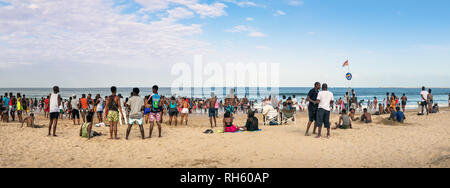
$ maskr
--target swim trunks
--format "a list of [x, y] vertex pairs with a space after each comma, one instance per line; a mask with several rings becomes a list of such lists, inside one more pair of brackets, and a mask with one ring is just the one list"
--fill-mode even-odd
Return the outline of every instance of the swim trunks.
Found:
[[216, 115], [216, 109], [214, 108], [209, 108], [209, 117], [215, 117]]
[[109, 111], [108, 114], [108, 121], [115, 122], [119, 121], [119, 112], [117, 111]]
[[189, 109], [187, 108], [183, 108], [181, 112], [183, 114], [188, 114], [189, 113]]
[[159, 122], [161, 119], [161, 114], [159, 112], [155, 113], [151, 112], [149, 116], [150, 122], [156, 121], [155, 120]]
[[139, 118], [135, 119], [133, 118], [129, 118], [128, 123], [130, 125], [136, 124], [141, 125], [143, 125], [143, 118]]

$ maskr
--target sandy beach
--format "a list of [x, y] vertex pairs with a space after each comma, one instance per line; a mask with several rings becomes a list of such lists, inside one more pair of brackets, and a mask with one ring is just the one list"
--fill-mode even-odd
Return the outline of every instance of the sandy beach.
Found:
[[[355, 167], [359, 168], [374, 167], [397, 167], [404, 168], [408, 167], [431, 168], [450, 167], [450, 109], [442, 109], [440, 113], [427, 116], [417, 116], [415, 112], [406, 112], [407, 118], [405, 125], [397, 124], [386, 120], [388, 115], [380, 116], [374, 116], [374, 122], [370, 124], [355, 123], [352, 130], [332, 130], [332, 138], [317, 139], [312, 136], [304, 136], [307, 120], [307, 114], [303, 112], [298, 112], [296, 125], [292, 124], [281, 126], [260, 126], [262, 132], [225, 133], [203, 134], [203, 131], [209, 128], [209, 121], [206, 115], [190, 115], [189, 126], [169, 126], [163, 123], [163, 137], [141, 140], [139, 134], [138, 127], [133, 127], [129, 140], [125, 140], [126, 126], [119, 126], [119, 136], [121, 140], [113, 141], [109, 139], [109, 127], [94, 127], [95, 131], [103, 133], [103, 136], [96, 137], [89, 141], [78, 136], [79, 126], [73, 125], [72, 121], [65, 119], [58, 123], [57, 137], [47, 137], [48, 120], [39, 115], [36, 119], [36, 124], [43, 128], [20, 128], [20, 124], [16, 122], [8, 123], [0, 123], [0, 167], [4, 168], [19, 167], [30, 167], [34, 168], [49, 167], [66, 168], [64, 167], [91, 168], [103, 167], [112, 168], [116, 167], [185, 168], [293, 168], [302, 167]], [[236, 122], [240, 127], [244, 124], [245, 115], [239, 115]], [[333, 123], [338, 120], [338, 114], [333, 114], [331, 118]], [[149, 125], [145, 125], [145, 133], [147, 137]], [[155, 128], [153, 137], [157, 133]], [[221, 122], [222, 118], [217, 121]]]

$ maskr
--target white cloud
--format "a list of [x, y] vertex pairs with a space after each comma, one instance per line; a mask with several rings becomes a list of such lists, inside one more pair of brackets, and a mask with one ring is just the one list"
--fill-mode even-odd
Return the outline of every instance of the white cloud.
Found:
[[216, 3], [211, 5], [205, 4], [195, 4], [187, 5], [189, 8], [193, 10], [202, 17], [217, 17], [221, 16], [226, 15], [226, 13], [224, 9], [227, 7], [226, 5], [222, 3], [216, 2]]
[[272, 15], [277, 16], [282, 16], [286, 15], [286, 13], [280, 10], [278, 10]]
[[252, 27], [244, 25], [238, 25], [231, 29], [225, 30], [226, 32], [237, 33], [245, 32], [248, 33], [248, 36], [253, 37], [265, 37], [266, 35], [264, 33], [260, 32], [256, 29]]
[[262, 5], [255, 3], [251, 1], [243, 0], [245, 1], [231, 0], [222, 0], [225, 2], [232, 3], [239, 6], [240, 7], [264, 7], [266, 6]]
[[[63, 66], [75, 66], [79, 63], [92, 65], [97, 64], [120, 66], [142, 67], [148, 69], [157, 70], [159, 66], [168, 66], [164, 63], [185, 60], [196, 54], [211, 50], [208, 43], [200, 40], [192, 39], [188, 36], [198, 35], [203, 32], [200, 24], [179, 24], [173, 20], [192, 17], [193, 13], [184, 8], [175, 8], [167, 11], [168, 17], [148, 23], [141, 23], [138, 16], [134, 14], [120, 14], [121, 8], [113, 8], [113, 2], [108, 0], [89, 0], [84, 1], [76, 0], [53, 1], [17, 0], [6, 0], [11, 4], [10, 8], [0, 6], [0, 41], [4, 45], [0, 45], [0, 59], [5, 62], [29, 62], [42, 67], [47, 67], [55, 64]], [[163, 7], [164, 3], [150, 7], [154, 9]], [[30, 7], [35, 9], [30, 12]]]
[[247, 16], [246, 21], [254, 21], [254, 18], [250, 17], [248, 17]]
[[308, 35], [315, 35], [317, 33], [313, 32], [307, 32]]
[[178, 7], [167, 11], [169, 15], [168, 18], [171, 19], [177, 20], [180, 19], [185, 19], [194, 17], [194, 13], [186, 9], [181, 7]]
[[263, 33], [255, 31], [253, 31], [249, 33], [248, 36], [253, 37], [263, 37], [267, 36]]
[[289, 5], [294, 6], [300, 6], [304, 5], [304, 1], [300, 0], [291, 0], [289, 3]]

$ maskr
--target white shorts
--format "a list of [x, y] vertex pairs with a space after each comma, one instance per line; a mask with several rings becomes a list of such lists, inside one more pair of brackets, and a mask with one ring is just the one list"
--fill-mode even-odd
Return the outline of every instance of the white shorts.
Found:
[[183, 114], [188, 114], [189, 113], [189, 109], [187, 108], [183, 108], [181, 112]]
[[130, 118], [128, 120], [128, 124], [131, 125], [135, 124], [142, 125], [143, 125], [143, 118], [136, 119]]

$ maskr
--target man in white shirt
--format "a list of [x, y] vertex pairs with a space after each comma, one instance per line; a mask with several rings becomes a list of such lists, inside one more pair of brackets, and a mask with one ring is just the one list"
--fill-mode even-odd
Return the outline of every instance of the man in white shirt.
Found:
[[322, 86], [322, 90], [318, 94], [317, 100], [316, 100], [319, 105], [318, 104], [318, 109], [316, 123], [316, 127], [318, 127], [318, 134], [316, 138], [321, 138], [321, 134], [322, 126], [323, 124], [326, 129], [327, 127], [327, 138], [331, 137], [330, 136], [330, 110], [331, 112], [330, 105], [332, 103], [334, 103], [334, 96], [332, 92], [328, 91], [328, 87], [326, 83], [325, 82]]
[[296, 110], [298, 110], [299, 106], [298, 101], [295, 94], [294, 96], [293, 94], [292, 102]]
[[422, 90], [420, 94], [421, 96], [421, 106], [422, 106], [421, 110], [421, 114], [424, 114], [424, 107], [426, 110], [428, 116], [429, 112], [428, 108], [426, 108], [427, 106], [427, 101], [428, 95], [429, 93], [427, 92], [425, 87], [422, 87]]

